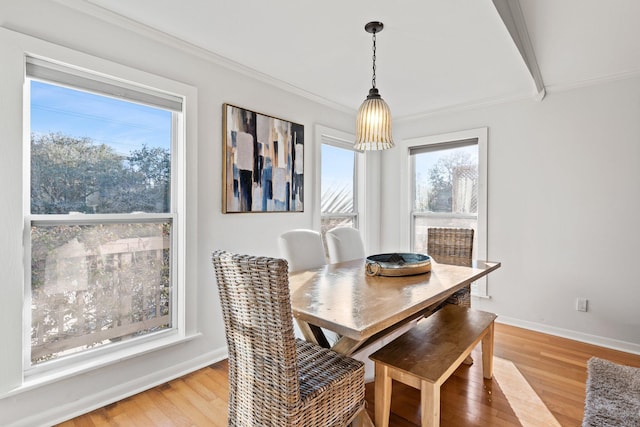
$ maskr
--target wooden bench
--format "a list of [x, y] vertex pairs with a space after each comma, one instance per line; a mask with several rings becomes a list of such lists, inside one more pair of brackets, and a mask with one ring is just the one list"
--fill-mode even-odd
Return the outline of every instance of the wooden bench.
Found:
[[375, 427], [388, 427], [393, 379], [415, 388], [421, 390], [421, 406], [422, 426], [438, 427], [440, 423], [440, 387], [465, 359], [477, 344], [482, 340], [483, 377], [489, 379], [493, 376], [493, 347], [495, 314], [471, 309], [455, 305], [447, 305], [429, 317], [420, 321], [415, 327], [369, 356], [375, 363]]

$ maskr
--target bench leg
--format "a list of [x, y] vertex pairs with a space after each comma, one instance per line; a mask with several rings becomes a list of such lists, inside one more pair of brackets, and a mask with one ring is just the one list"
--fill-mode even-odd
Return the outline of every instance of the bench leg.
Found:
[[390, 408], [392, 387], [392, 380], [389, 374], [389, 367], [386, 366], [379, 363], [375, 363], [375, 393], [374, 397], [375, 409], [375, 427], [389, 427]]
[[440, 423], [440, 386], [436, 384], [421, 380], [421, 423], [422, 427], [439, 427]]
[[493, 375], [493, 362], [494, 340], [494, 323], [492, 322], [489, 326], [487, 332], [482, 339], [482, 349], [483, 371], [483, 375], [485, 379], [491, 379]]

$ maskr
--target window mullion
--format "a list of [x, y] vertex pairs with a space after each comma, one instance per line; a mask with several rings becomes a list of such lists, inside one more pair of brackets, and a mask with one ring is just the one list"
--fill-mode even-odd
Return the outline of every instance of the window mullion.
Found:
[[169, 219], [174, 218], [175, 214], [171, 213], [144, 213], [142, 214], [83, 214], [71, 215], [67, 214], [55, 215], [41, 215], [43, 214], [30, 215], [27, 217], [30, 223], [42, 225], [61, 224], [94, 224], [103, 223], [107, 224], [112, 223], [135, 223], [156, 222], [162, 219]]

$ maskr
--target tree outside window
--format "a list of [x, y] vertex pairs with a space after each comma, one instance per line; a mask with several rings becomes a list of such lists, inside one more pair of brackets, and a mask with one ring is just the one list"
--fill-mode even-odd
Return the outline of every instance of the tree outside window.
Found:
[[422, 150], [416, 149], [412, 154], [414, 173], [413, 225], [414, 231], [413, 242], [414, 250], [418, 252], [426, 252], [427, 244], [427, 227], [460, 227], [477, 229], [478, 203], [478, 164], [477, 145], [468, 145], [460, 147], [447, 147], [445, 143], [443, 146]]

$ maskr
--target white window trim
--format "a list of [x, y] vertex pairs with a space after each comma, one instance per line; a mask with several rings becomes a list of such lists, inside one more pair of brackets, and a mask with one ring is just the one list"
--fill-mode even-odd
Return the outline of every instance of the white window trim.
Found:
[[[487, 182], [488, 178], [487, 161], [488, 127], [479, 128], [456, 132], [408, 139], [401, 141], [398, 148], [403, 151], [399, 170], [404, 171], [401, 175], [401, 188], [405, 190], [401, 192], [401, 201], [402, 217], [406, 219], [401, 221], [401, 241], [402, 247], [411, 248], [412, 232], [412, 175], [410, 149], [414, 147], [472, 139], [478, 139], [479, 164], [478, 171], [479, 178], [478, 185], [478, 225], [476, 238], [478, 239], [477, 252], [474, 257], [478, 259], [487, 260], [487, 235], [487, 214], [488, 192]], [[484, 277], [475, 283], [472, 295], [478, 297], [489, 298], [487, 281]]]
[[322, 144], [328, 144], [337, 147], [354, 151], [356, 162], [356, 182], [354, 186], [354, 190], [356, 195], [354, 208], [358, 226], [366, 248], [369, 225], [364, 211], [367, 205], [366, 190], [366, 160], [364, 154], [352, 148], [355, 140], [355, 135], [335, 129], [316, 124], [315, 127], [315, 147], [314, 155], [316, 172], [315, 177], [314, 206], [317, 206], [313, 211], [313, 227], [316, 231], [321, 229], [321, 176], [322, 169], [321, 156]]
[[[184, 140], [181, 136], [178, 119], [182, 112], [182, 103], [180, 102], [181, 111], [172, 113], [171, 158], [172, 162], [171, 173], [171, 207], [169, 213], [140, 214], [94, 214], [60, 215], [30, 214], [30, 166], [25, 165], [23, 182], [25, 183], [24, 200], [25, 224], [25, 247], [29, 248], [25, 255], [25, 301], [31, 301], [31, 286], [30, 231], [32, 224], [63, 224], [67, 223], [106, 224], [124, 223], [148, 220], [159, 221], [164, 219], [172, 221], [171, 258], [172, 285], [171, 292], [171, 316], [172, 326], [167, 330], [154, 333], [93, 349], [83, 351], [37, 365], [31, 365], [30, 347], [31, 311], [26, 303], [23, 315], [24, 340], [23, 355], [23, 367], [25, 381], [41, 382], [43, 377], [60, 375], [78, 370], [83, 370], [99, 361], [110, 364], [115, 354], [121, 358], [135, 355], [154, 347], [154, 341], [162, 342], [161, 346], [165, 346], [167, 341], [184, 338], [184, 309], [179, 302], [184, 300], [184, 277], [178, 273], [180, 264], [185, 259], [179, 247], [184, 238], [180, 230], [184, 228], [178, 218], [180, 213], [185, 210], [179, 199], [180, 185], [184, 178], [176, 169], [180, 170], [176, 155], [184, 145]], [[29, 84], [24, 85], [25, 96], [25, 128], [30, 128], [30, 101]], [[25, 133], [25, 146], [30, 147], [30, 133]], [[63, 74], [72, 67], [60, 64], [59, 68]], [[92, 76], [90, 72], [84, 72], [84, 79], [89, 80]], [[26, 67], [33, 62], [32, 56], [27, 56]], [[102, 81], [116, 80], [118, 77], [107, 78], [101, 77]], [[128, 82], [124, 85], [136, 87], [134, 83]], [[83, 89], [84, 85], [72, 86], [74, 88]], [[51, 62], [38, 60], [47, 66]], [[50, 84], [61, 85], [54, 80]], [[30, 149], [27, 155], [27, 163], [30, 156]], [[31, 80], [27, 75], [26, 83]], [[33, 80], [47, 81], [36, 78]]]
[[[197, 288], [196, 241], [191, 239], [187, 240], [187, 233], [195, 236], [197, 210], [196, 197], [187, 194], [197, 195], [197, 88], [185, 84], [66, 48], [41, 40], [0, 28], [0, 36], [6, 44], [1, 48], [5, 65], [0, 73], [4, 88], [3, 92], [13, 94], [6, 99], [7, 105], [14, 105], [16, 109], [7, 109], [7, 117], [19, 119], [7, 121], [0, 129], [5, 137], [20, 135], [23, 142], [21, 149], [10, 149], [16, 159], [21, 158], [21, 162], [3, 173], [17, 184], [22, 191], [22, 204], [21, 227], [17, 227], [18, 233], [9, 240], [16, 243], [18, 234], [24, 238], [28, 230], [25, 223], [29, 209], [25, 207], [29, 195], [28, 180], [24, 176], [29, 174], [28, 153], [30, 136], [28, 127], [29, 111], [28, 91], [21, 90], [22, 95], [14, 96], [25, 83], [25, 57], [30, 56], [54, 59], [62, 63], [71, 64], [83, 69], [96, 71], [135, 85], [143, 81], [145, 86], [178, 96], [183, 99], [183, 112], [189, 115], [187, 120], [179, 122], [180, 134], [176, 135], [177, 147], [174, 147], [172, 185], [177, 185], [174, 232], [176, 237], [175, 248], [178, 257], [174, 267], [178, 279], [175, 287], [178, 315], [173, 319], [177, 329], [171, 334], [159, 334], [159, 340], [141, 340], [138, 345], [120, 349], [75, 366], [70, 365], [51, 371], [26, 376], [23, 354], [13, 344], [24, 341], [24, 317], [19, 314], [29, 310], [24, 297], [25, 279], [30, 272], [24, 262], [8, 264], [6, 273], [8, 286], [14, 287], [14, 291], [7, 292], [0, 304], [0, 309], [9, 321], [3, 322], [0, 328], [8, 346], [14, 349], [0, 355], [3, 376], [0, 382], [0, 396], [17, 393], [67, 377], [72, 370], [76, 373], [109, 365], [134, 356], [159, 349], [198, 336], [196, 311], [189, 308], [197, 305]], [[15, 212], [5, 215], [9, 227], [17, 225]], [[30, 248], [14, 247], [19, 259]], [[13, 190], [9, 203], [15, 199]], [[14, 292], [20, 285], [22, 290]]]

